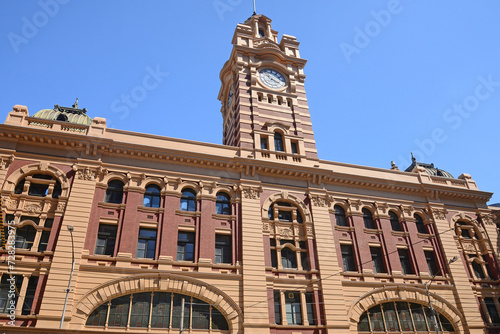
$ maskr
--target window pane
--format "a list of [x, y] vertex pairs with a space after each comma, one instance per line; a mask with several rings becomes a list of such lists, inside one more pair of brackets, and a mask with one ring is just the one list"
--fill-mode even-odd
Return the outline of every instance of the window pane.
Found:
[[341, 245], [341, 249], [343, 264], [344, 271], [357, 271], [353, 253], [352, 245]]
[[298, 325], [302, 324], [301, 308], [300, 299], [300, 293], [287, 291], [285, 294], [285, 309], [287, 322], [290, 326], [290, 324], [298, 324]]
[[358, 323], [358, 331], [361, 332], [369, 332], [370, 330], [368, 318], [368, 316], [366, 312], [362, 314]]
[[111, 302], [109, 318], [108, 322], [108, 326], [113, 327], [126, 327], [127, 325], [129, 309], [130, 299], [130, 295], [126, 295], [128, 296], [123, 296], [112, 300]]
[[500, 323], [500, 318], [494, 302], [493, 298], [486, 298], [484, 299], [486, 307], [490, 316], [491, 322], [495, 324]]
[[43, 231], [41, 237], [38, 247], [38, 252], [42, 252], [46, 250], [47, 248], [50, 235], [50, 231]]
[[171, 294], [171, 293], [158, 292], [154, 292], [153, 299], [153, 304], [151, 322], [151, 328], [168, 328], [170, 323]]
[[427, 233], [427, 230], [424, 224], [423, 220], [419, 215], [415, 214], [414, 216], [417, 229], [418, 232], [423, 234]]
[[105, 303], [94, 310], [88, 318], [86, 324], [88, 326], [104, 326], [105, 324], [107, 315], [108, 307], [107, 303]]
[[278, 151], [284, 151], [283, 141], [281, 133], [275, 132], [274, 136], [275, 146], [275, 150]]
[[410, 307], [413, 318], [413, 321], [415, 326], [415, 330], [418, 331], [427, 331], [427, 326], [426, 321], [423, 310], [422, 305], [413, 303], [410, 303]]
[[408, 303], [406, 302], [399, 302], [395, 305], [397, 305], [398, 314], [402, 331], [413, 331], [413, 327], [410, 313]]
[[[450, 321], [441, 314], [439, 314], [439, 318], [443, 331], [454, 332], [455, 330], [453, 326]], [[499, 322], [498, 320], [497, 323]]]
[[345, 211], [341, 206], [337, 205], [335, 205], [334, 210], [335, 208], [335, 213], [336, 225], [341, 226], [348, 226], [348, 224], [346, 216]]
[[210, 319], [210, 305], [200, 300], [193, 298], [192, 311], [192, 329], [209, 329]]
[[190, 232], [179, 232], [178, 236], [177, 253], [177, 261], [194, 261], [194, 243], [195, 237], [194, 233]]
[[282, 324], [281, 311], [281, 304], [280, 293], [279, 291], [275, 291], [273, 292], [274, 298], [274, 307], [275, 323], [278, 324]]
[[215, 263], [230, 263], [232, 262], [231, 241], [231, 236], [229, 235], [216, 235], [215, 256]]
[[290, 247], [286, 247], [281, 250], [281, 254], [282, 264], [283, 268], [297, 269], [297, 261], [296, 252], [289, 248]]
[[439, 270], [438, 270], [436, 261], [435, 256], [433, 251], [424, 251], [430, 275], [432, 276], [437, 275]]
[[393, 231], [402, 231], [402, 227], [398, 217], [393, 211], [390, 211], [389, 213], [391, 225]]
[[157, 231], [152, 229], [142, 229], [142, 227], [139, 231], [139, 236], [138, 240], [136, 257], [141, 258], [148, 258], [155, 259], [156, 243], [156, 239]]
[[313, 294], [312, 292], [308, 292], [306, 293], [305, 294], [306, 300], [306, 304], [307, 318], [310, 325], [314, 325], [315, 324], [314, 311]]
[[29, 315], [31, 312], [32, 307], [37, 287], [38, 281], [38, 276], [31, 276], [29, 279], [24, 302], [22, 309], [22, 314], [25, 315]]
[[382, 304], [382, 307], [384, 311], [385, 322], [386, 326], [388, 332], [394, 332], [399, 331], [399, 327], [398, 320], [396, 314], [394, 303], [390, 302], [391, 303], [386, 303]]
[[381, 249], [378, 247], [370, 247], [371, 254], [372, 258], [372, 262], [374, 270], [374, 273], [386, 273], [386, 270], [382, 255]]
[[376, 228], [371, 211], [368, 210], [368, 209], [364, 209], [362, 210], [363, 214], [363, 217], [365, 228], [370, 229], [374, 229]]
[[183, 328], [186, 329], [190, 327], [190, 319], [191, 301], [191, 297], [183, 295], [174, 294], [173, 306], [172, 317], [172, 328], [180, 328], [180, 322], [182, 311], [182, 298], [185, 302], [184, 307], [184, 315]]
[[385, 331], [385, 327], [383, 319], [381, 310], [380, 305], [375, 306], [370, 309], [369, 308], [370, 317], [370, 321], [372, 329], [372, 331]]
[[217, 330], [228, 330], [229, 328], [227, 321], [220, 311], [216, 309], [216, 308], [212, 306], [211, 310], [212, 314], [212, 329]]
[[403, 273], [405, 275], [410, 275], [414, 274], [414, 272], [409, 255], [409, 253], [407, 249], [399, 249], [398, 251], [401, 264]]
[[149, 316], [151, 297], [151, 292], [142, 293], [134, 294], [132, 298], [132, 307], [130, 319], [130, 327], [148, 327], [149, 320]]

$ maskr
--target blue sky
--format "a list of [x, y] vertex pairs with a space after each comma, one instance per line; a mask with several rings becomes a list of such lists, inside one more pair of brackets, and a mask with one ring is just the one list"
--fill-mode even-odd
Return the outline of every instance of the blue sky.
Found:
[[[500, 159], [498, 133], [500, 102], [500, 19], [500, 2], [494, 0], [472, 1], [456, 0], [426, 1], [422, 0], [322, 1], [257, 1], [257, 12], [272, 18], [274, 30], [297, 37], [300, 44], [301, 56], [309, 60], [305, 69], [307, 94], [320, 159], [384, 168], [390, 168], [391, 159], [403, 170], [410, 164], [410, 151], [422, 162], [432, 163], [456, 177], [463, 173], [470, 173], [482, 191], [497, 192], [489, 203], [500, 203], [500, 179], [497, 174]], [[220, 87], [219, 72], [231, 51], [231, 40], [236, 24], [245, 21], [252, 13], [252, 0], [194, 0], [172, 1], [23, 0], [2, 2], [0, 26], [0, 83], [1, 87], [0, 114], [2, 121], [15, 104], [27, 105], [30, 113], [59, 104], [69, 107], [78, 96], [80, 107], [86, 107], [91, 117], [106, 117], [109, 127], [219, 144], [222, 140], [222, 119], [217, 95]]]

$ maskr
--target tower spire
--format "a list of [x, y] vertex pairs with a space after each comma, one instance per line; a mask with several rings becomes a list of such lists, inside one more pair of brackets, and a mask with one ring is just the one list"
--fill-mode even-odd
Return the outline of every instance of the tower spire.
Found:
[[256, 5], [255, 0], [253, 0], [253, 15], [257, 15], [256, 10]]

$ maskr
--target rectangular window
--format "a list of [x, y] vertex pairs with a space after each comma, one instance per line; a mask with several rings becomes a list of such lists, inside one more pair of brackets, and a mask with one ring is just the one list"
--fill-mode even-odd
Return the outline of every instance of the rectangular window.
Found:
[[43, 230], [42, 233], [38, 247], [38, 252], [42, 252], [46, 250], [47, 248], [50, 235], [50, 231]]
[[130, 303], [130, 295], [114, 298], [111, 302], [109, 314], [108, 325], [110, 327], [127, 327], [128, 318]]
[[141, 328], [148, 327], [149, 321], [149, 317], [151, 298], [151, 292], [146, 292], [144, 293], [138, 293], [132, 295], [132, 306], [130, 318], [130, 327], [137, 327]]
[[22, 310], [22, 315], [29, 315], [31, 312], [35, 294], [37, 288], [38, 280], [38, 276], [31, 276], [29, 279], [24, 302]]
[[496, 324], [500, 323], [500, 317], [497, 309], [494, 302], [493, 298], [486, 298], [484, 299], [486, 307], [490, 317], [491, 321], [492, 324]]
[[147, 258], [154, 259], [155, 257], [156, 245], [157, 231], [153, 229], [149, 229], [141, 228], [139, 231], [139, 236], [138, 240], [136, 258]]
[[370, 247], [370, 250], [371, 254], [374, 273], [387, 273], [384, 262], [382, 254], [382, 251], [380, 247]]
[[313, 293], [311, 292], [306, 292], [305, 294], [306, 304], [307, 318], [310, 325], [315, 325], [314, 310]]
[[184, 299], [184, 312], [183, 329], [187, 329], [190, 328], [191, 301], [191, 297], [183, 295], [178, 294], [174, 294], [173, 302], [172, 319], [172, 328], [180, 329], [180, 323], [182, 311], [182, 299]]
[[433, 276], [437, 275], [439, 271], [434, 253], [433, 251], [425, 251], [425, 256], [429, 271], [430, 275]]
[[276, 290], [272, 293], [274, 293], [274, 307], [275, 323], [278, 324], [282, 324], [281, 310], [281, 306], [280, 291], [276, 291]]
[[291, 150], [293, 154], [297, 154], [298, 152], [298, 147], [297, 142], [291, 142]]
[[185, 232], [179, 231], [178, 235], [177, 252], [177, 258], [176, 256], [177, 261], [194, 261], [194, 250], [195, 234], [192, 232]]
[[[3, 274], [1, 278], [0, 285], [0, 313], [9, 313], [9, 309], [8, 309], [12, 302], [17, 305], [17, 301], [22, 284], [23, 278], [22, 276], [11, 275], [7, 274]], [[15, 287], [15, 293], [11, 293], [11, 287]]]
[[414, 273], [413, 267], [411, 262], [410, 255], [408, 249], [398, 249], [398, 252], [402, 268], [403, 274], [406, 275], [413, 275]]
[[231, 235], [221, 235], [217, 234], [216, 236], [215, 247], [215, 263], [232, 263], [232, 248]]
[[154, 292], [153, 298], [153, 302], [151, 322], [151, 326], [154, 328], [168, 328], [170, 323], [171, 296], [171, 293], [159, 292]]
[[94, 254], [103, 255], [108, 255], [113, 256], [114, 254], [115, 243], [117, 231], [117, 226], [111, 225], [100, 224], [97, 237], [96, 245]]
[[277, 268], [278, 266], [277, 256], [276, 243], [276, 239], [272, 238], [270, 238], [271, 259], [271, 264], [273, 268]]
[[261, 149], [266, 150], [268, 150], [268, 137], [266, 136], [261, 136]]
[[300, 292], [286, 291], [285, 294], [285, 309], [286, 317], [288, 325], [301, 325], [302, 323], [301, 305], [300, 298]]
[[192, 310], [192, 329], [208, 329], [210, 324], [210, 305], [199, 300], [193, 297]]
[[352, 245], [341, 245], [341, 251], [344, 271], [348, 272], [349, 271], [357, 271], [355, 260], [354, 258]]

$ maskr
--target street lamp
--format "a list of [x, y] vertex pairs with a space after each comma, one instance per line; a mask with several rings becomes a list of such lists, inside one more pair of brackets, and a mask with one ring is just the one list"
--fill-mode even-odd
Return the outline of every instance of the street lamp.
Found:
[[74, 270], [75, 265], [74, 250], [73, 234], [72, 234], [74, 229], [73, 225], [69, 225], [68, 224], [67, 229], [70, 233], [71, 238], [72, 254], [72, 264], [68, 286], [66, 290], [66, 295], [62, 313], [60, 325], [59, 329], [63, 328], [64, 321], [66, 308], [68, 300], [72, 278]]
[[[442, 268], [441, 268], [424, 284], [426, 291], [426, 292], [428, 299], [429, 305], [432, 315], [435, 328], [436, 334], [439, 334], [439, 326], [437, 318], [436, 311], [434, 310], [430, 296], [429, 288], [432, 283], [432, 280], [441, 272]], [[454, 256], [453, 258], [448, 261], [448, 265], [458, 260], [458, 256]]]

